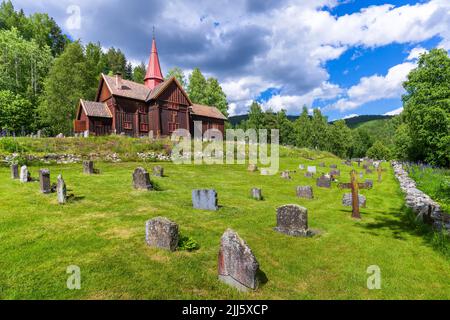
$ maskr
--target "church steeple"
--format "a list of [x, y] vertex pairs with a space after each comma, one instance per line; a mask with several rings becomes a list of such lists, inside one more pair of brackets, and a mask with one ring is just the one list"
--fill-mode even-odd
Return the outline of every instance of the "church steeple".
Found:
[[164, 81], [162, 74], [158, 55], [155, 38], [154, 34], [154, 30], [153, 32], [152, 47], [147, 72], [145, 77], [144, 82], [147, 87], [151, 89], [155, 88], [156, 86]]

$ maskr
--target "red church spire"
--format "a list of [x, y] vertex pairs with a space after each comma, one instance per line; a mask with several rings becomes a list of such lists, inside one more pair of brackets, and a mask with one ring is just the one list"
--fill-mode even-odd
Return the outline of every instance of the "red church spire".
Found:
[[154, 33], [153, 35], [152, 44], [152, 48], [150, 57], [147, 71], [144, 82], [147, 87], [151, 89], [155, 88], [156, 86], [164, 81], [162, 74], [156, 46], [156, 43]]

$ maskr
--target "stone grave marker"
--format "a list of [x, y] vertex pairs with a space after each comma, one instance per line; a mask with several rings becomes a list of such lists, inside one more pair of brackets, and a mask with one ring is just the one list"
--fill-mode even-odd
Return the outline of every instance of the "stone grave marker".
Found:
[[163, 177], [164, 175], [164, 168], [161, 166], [155, 166], [153, 169], [153, 175], [159, 177]]
[[341, 171], [339, 170], [331, 170], [330, 172], [330, 176], [332, 176], [336, 177], [341, 175]]
[[92, 161], [83, 161], [83, 173], [89, 175], [93, 175], [94, 173], [94, 162]]
[[337, 169], [338, 166], [335, 164], [331, 164], [330, 167], [332, 169]]
[[303, 175], [308, 178], [311, 178], [315, 175], [314, 174], [310, 172], [307, 172]]
[[325, 176], [321, 176], [321, 177], [317, 179], [317, 185], [318, 187], [327, 188], [331, 188], [331, 178]]
[[45, 194], [49, 194], [52, 191], [50, 179], [50, 171], [47, 169], [41, 169], [39, 172], [40, 191]]
[[146, 222], [146, 235], [145, 239], [148, 246], [167, 250], [171, 251], [175, 251], [178, 247], [179, 235], [178, 225], [166, 218], [162, 217], [157, 217]]
[[320, 162], [318, 166], [321, 167], [326, 167], [325, 163], [323, 162], [321, 162], [321, 164]]
[[300, 166], [299, 164], [299, 169], [301, 170], [305, 170], [305, 166], [301, 164]]
[[371, 174], [374, 172], [370, 169], [366, 169], [366, 174]]
[[373, 187], [373, 180], [367, 179], [365, 181], [366, 189], [372, 189]]
[[270, 175], [268, 169], [263, 169], [265, 168], [261, 169], [261, 173], [260, 174], [264, 176], [266, 176]]
[[[343, 197], [342, 203], [344, 206], [351, 207], [353, 204], [352, 194], [350, 193], [345, 193]], [[359, 195], [359, 207], [362, 208], [366, 208], [366, 197], [362, 195]]]
[[308, 199], [312, 199], [314, 198], [312, 186], [298, 186], [296, 190], [297, 197], [302, 198]]
[[26, 167], [25, 165], [21, 167], [20, 174], [20, 182], [25, 183], [30, 181], [31, 180], [29, 171], [28, 170], [27, 165]]
[[312, 235], [312, 232], [308, 228], [308, 212], [306, 208], [296, 205], [285, 205], [277, 209], [277, 227], [274, 228], [275, 231], [291, 236], [302, 237], [307, 237]]
[[359, 175], [360, 179], [363, 179], [364, 177], [364, 173], [362, 172], [361, 171]]
[[65, 182], [62, 176], [63, 175], [59, 175], [57, 179], [57, 199], [59, 204], [63, 204], [67, 203], [67, 190]]
[[218, 209], [218, 198], [216, 190], [208, 189], [205, 190], [193, 190], [192, 193], [192, 200], [193, 206], [195, 209], [204, 210], [217, 211]]
[[222, 235], [218, 259], [218, 274], [219, 280], [243, 292], [254, 290], [258, 289], [258, 278], [259, 264], [251, 249], [247, 244], [235, 231], [229, 229]]
[[246, 169], [250, 172], [257, 172], [258, 170], [258, 168], [256, 164], [249, 164], [248, 169]]
[[288, 171], [284, 171], [281, 173], [281, 177], [284, 179], [290, 180], [291, 179], [290, 172]]
[[314, 166], [308, 166], [307, 172], [309, 173], [316, 174], [317, 172], [317, 168]]
[[258, 188], [252, 188], [251, 193], [252, 198], [259, 201], [262, 200], [263, 200], [262, 191], [262, 189]]
[[133, 178], [133, 185], [135, 189], [142, 190], [151, 190], [154, 188], [153, 187], [150, 180], [149, 174], [144, 168], [140, 167], [138, 167], [134, 172], [132, 176]]
[[12, 164], [10, 168], [11, 168], [11, 179], [16, 179], [17, 181], [20, 177], [19, 172], [19, 165], [17, 164]]

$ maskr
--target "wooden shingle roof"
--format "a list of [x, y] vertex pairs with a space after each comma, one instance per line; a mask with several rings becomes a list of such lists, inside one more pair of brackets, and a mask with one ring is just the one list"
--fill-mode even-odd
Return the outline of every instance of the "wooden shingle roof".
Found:
[[112, 115], [106, 103], [88, 101], [84, 100], [80, 100], [81, 107], [82, 107], [86, 115], [90, 117], [112, 118]]
[[193, 104], [191, 107], [192, 114], [194, 115], [224, 120], [227, 120], [227, 117], [226, 117], [215, 107], [197, 104]]
[[138, 83], [128, 80], [122, 79], [122, 84], [121, 88], [117, 88], [116, 81], [115, 77], [108, 76], [103, 74], [102, 76], [108, 87], [112, 95], [124, 97], [142, 101], [146, 101], [151, 92], [151, 90], [143, 84]]

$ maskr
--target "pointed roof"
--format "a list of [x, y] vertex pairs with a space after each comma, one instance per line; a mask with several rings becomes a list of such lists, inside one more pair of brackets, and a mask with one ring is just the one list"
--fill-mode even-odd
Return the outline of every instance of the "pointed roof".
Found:
[[153, 35], [152, 43], [152, 47], [148, 65], [147, 72], [145, 78], [145, 85], [150, 89], [152, 89], [159, 84], [164, 81], [164, 78], [163, 78], [161, 69], [157, 50], [155, 37]]

